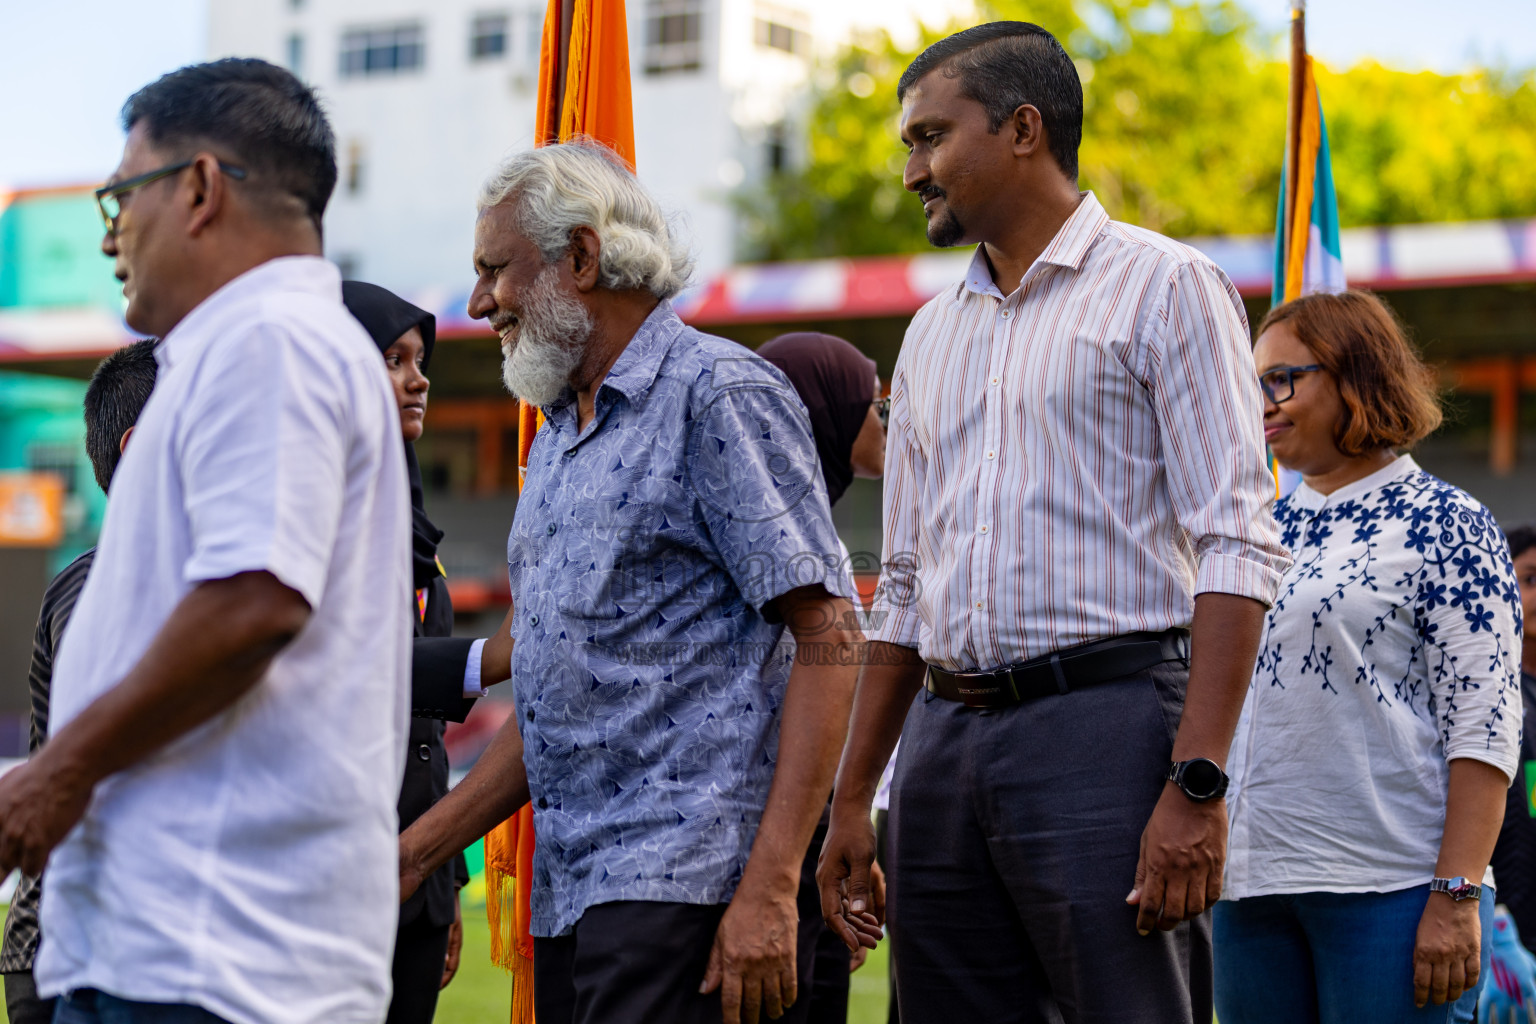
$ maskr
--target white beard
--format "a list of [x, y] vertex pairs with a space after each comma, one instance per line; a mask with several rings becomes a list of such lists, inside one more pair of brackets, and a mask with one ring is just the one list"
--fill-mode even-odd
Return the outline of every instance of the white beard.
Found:
[[554, 267], [541, 272], [525, 294], [516, 334], [510, 338], [503, 336], [503, 380], [508, 391], [521, 400], [538, 407], [550, 406], [570, 385], [570, 380], [582, 363], [595, 326], [590, 313], [577, 299], [562, 294], [556, 286]]

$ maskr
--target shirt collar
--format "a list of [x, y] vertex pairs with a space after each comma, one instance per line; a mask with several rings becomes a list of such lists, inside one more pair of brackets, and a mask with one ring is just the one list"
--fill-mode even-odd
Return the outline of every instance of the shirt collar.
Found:
[[1314, 511], [1329, 505], [1357, 498], [1376, 489], [1420, 470], [1411, 456], [1405, 454], [1399, 456], [1385, 467], [1363, 478], [1325, 495], [1318, 493], [1303, 482], [1297, 486], [1291, 497], [1293, 504]]
[[[668, 300], [661, 300], [642, 323], [610, 369], [598, 391], [610, 389], [621, 394], [633, 405], [639, 404], [650, 389], [673, 342], [684, 326]], [[554, 419], [575, 402], [575, 392], [567, 387], [556, 401], [544, 409], [546, 418]]]
[[[1031, 267], [1031, 273], [1037, 265], [1048, 264], [1075, 270], [1080, 270], [1090, 249], [1111, 219], [1091, 191], [1079, 192], [1081, 201]], [[963, 297], [963, 292], [968, 291], [1001, 299], [1005, 298], [993, 280], [990, 265], [984, 253], [984, 246], [978, 245], [964, 279], [956, 292], [957, 299]]]
[[211, 323], [228, 304], [266, 292], [296, 292], [312, 294], [331, 299], [339, 305], [341, 301], [341, 277], [338, 268], [321, 257], [300, 255], [275, 258], [257, 266], [226, 283], [200, 303], [175, 326], [154, 349], [160, 369], [167, 369], [204, 342], [203, 327]]

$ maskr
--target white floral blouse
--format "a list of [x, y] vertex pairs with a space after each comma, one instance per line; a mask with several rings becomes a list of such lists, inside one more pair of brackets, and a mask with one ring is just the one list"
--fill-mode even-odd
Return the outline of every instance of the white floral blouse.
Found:
[[1485, 506], [1401, 456], [1391, 466], [1324, 497], [1303, 484], [1276, 505], [1275, 515], [1294, 559], [1266, 621], [1261, 650], [1232, 751], [1231, 840], [1224, 896], [1233, 899], [1272, 893], [1394, 891], [1425, 883], [1433, 877], [1445, 819], [1449, 759], [1468, 758], [1489, 762], [1513, 778], [1520, 750], [1520, 604], [1505, 537]]

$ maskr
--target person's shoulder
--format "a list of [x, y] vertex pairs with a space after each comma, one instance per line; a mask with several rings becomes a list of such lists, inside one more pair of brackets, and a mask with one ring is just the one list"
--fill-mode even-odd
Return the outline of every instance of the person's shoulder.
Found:
[[685, 325], [673, 346], [663, 372], [686, 385], [694, 408], [709, 405], [725, 394], [752, 389], [769, 389], [794, 393], [786, 376], [776, 367], [740, 343], [703, 332]]
[[[1496, 518], [1488, 507], [1468, 492], [1416, 466], [1413, 470], [1397, 481], [1384, 485], [1381, 491], [1390, 498], [1394, 496], [1394, 483], [1412, 494], [1414, 503], [1432, 509], [1441, 517], [1449, 516], [1484, 527], [1498, 528]], [[1402, 497], [1409, 497], [1405, 492]]]
[[1221, 274], [1219, 266], [1207, 255], [1195, 247], [1146, 228], [1111, 220], [1105, 227], [1101, 241], [1112, 249], [1138, 261], [1144, 261], [1165, 268], [1170, 274], [1191, 267], [1211, 270]]
[[83, 588], [97, 550], [92, 547], [72, 561], [51, 580], [45, 589], [41, 605], [40, 619], [51, 621], [60, 614], [68, 615]]

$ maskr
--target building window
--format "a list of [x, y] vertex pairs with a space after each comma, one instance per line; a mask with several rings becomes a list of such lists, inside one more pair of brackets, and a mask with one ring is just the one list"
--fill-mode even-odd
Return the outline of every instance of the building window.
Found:
[[508, 51], [509, 35], [509, 18], [506, 14], [479, 15], [471, 21], [470, 57], [474, 60], [502, 58]]
[[645, 72], [650, 75], [697, 70], [702, 66], [702, 0], [648, 0], [646, 10], [645, 47]]
[[287, 40], [287, 67], [294, 75], [302, 77], [302, 70], [304, 50], [304, 41], [303, 36], [297, 33], [292, 33]]
[[767, 133], [766, 150], [766, 163], [769, 174], [779, 174], [789, 169], [787, 133], [784, 123], [780, 122], [769, 126]]
[[356, 195], [361, 192], [364, 184], [364, 150], [361, 142], [353, 141], [348, 145], [345, 169], [345, 186], [349, 195]]
[[759, 5], [754, 22], [754, 39], [759, 47], [773, 49], [795, 55], [808, 55], [810, 48], [809, 22], [803, 13]]
[[425, 52], [424, 35], [421, 24], [411, 23], [384, 28], [348, 30], [342, 35], [340, 69], [342, 77], [393, 73], [420, 68], [424, 63]]

